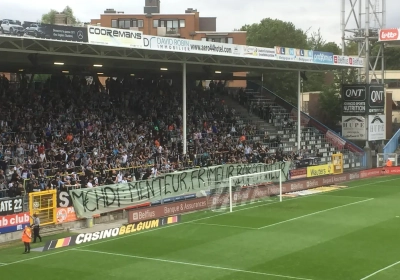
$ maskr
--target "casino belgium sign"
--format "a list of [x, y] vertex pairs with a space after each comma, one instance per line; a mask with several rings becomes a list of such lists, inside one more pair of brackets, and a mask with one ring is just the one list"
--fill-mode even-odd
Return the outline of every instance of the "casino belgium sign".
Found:
[[343, 115], [366, 115], [384, 113], [385, 99], [384, 89], [384, 85], [380, 84], [355, 84], [351, 85], [342, 85], [343, 111]]

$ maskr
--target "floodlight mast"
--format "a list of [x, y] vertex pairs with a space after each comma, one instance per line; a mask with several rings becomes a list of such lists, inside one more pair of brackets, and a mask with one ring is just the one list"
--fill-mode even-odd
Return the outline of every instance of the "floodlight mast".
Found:
[[[358, 56], [363, 57], [365, 62], [364, 69], [360, 68], [358, 71], [358, 83], [370, 83], [372, 82], [384, 84], [384, 44], [378, 43], [379, 37], [379, 30], [386, 27], [386, 0], [342, 0], [341, 5], [341, 21], [342, 43], [342, 55], [346, 55], [346, 42], [356, 42], [358, 45]], [[376, 56], [371, 56], [371, 49], [378, 45], [378, 52]], [[377, 67], [379, 62], [381, 62], [380, 76]]]

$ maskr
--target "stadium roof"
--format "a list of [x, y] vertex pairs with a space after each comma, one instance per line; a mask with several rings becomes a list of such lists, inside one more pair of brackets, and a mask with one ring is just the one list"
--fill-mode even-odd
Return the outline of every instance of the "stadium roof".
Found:
[[[206, 74], [260, 71], [268, 69], [302, 71], [326, 71], [343, 68], [356, 67], [363, 67], [359, 65], [342, 65], [337, 63], [323, 64], [262, 57], [257, 54], [257, 56], [227, 55], [215, 52], [205, 53], [190, 50], [184, 51], [158, 50], [142, 46], [138, 47], [118, 47], [111, 45], [97, 45], [92, 43], [43, 39], [33, 37], [0, 35], [0, 72], [16, 72], [24, 70], [28, 73], [55, 73], [65, 71], [80, 73], [101, 73], [113, 75], [122, 74], [151, 73], [182, 73], [182, 62], [187, 62], [187, 72], [194, 76]], [[256, 47], [252, 47], [236, 45], [229, 45], [246, 49], [246, 51], [258, 51]], [[161, 37], [141, 35], [143, 40], [150, 40]], [[198, 44], [212, 43], [206, 42], [177, 39]], [[346, 59], [346, 57], [335, 56], [340, 60]], [[63, 65], [54, 65], [55, 62], [65, 63]], [[275, 51], [272, 49], [258, 48], [263, 50]], [[102, 65], [102, 67], [93, 67], [93, 65]]]

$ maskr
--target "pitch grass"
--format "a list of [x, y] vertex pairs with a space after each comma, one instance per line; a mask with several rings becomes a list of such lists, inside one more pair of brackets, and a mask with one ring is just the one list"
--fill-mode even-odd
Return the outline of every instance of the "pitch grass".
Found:
[[349, 188], [339, 191], [292, 199], [285, 198], [283, 203], [273, 200], [243, 207], [235, 208], [235, 212], [227, 214], [205, 211], [182, 216], [183, 223], [120, 237], [42, 253], [32, 252], [28, 255], [22, 255], [23, 246], [0, 249], [0, 279], [99, 280], [105, 279], [176, 280], [184, 279], [227, 280], [271, 280], [288, 279], [337, 280], [358, 280], [362, 279], [381, 280], [400, 279], [400, 228], [400, 177], [390, 176], [347, 183]]

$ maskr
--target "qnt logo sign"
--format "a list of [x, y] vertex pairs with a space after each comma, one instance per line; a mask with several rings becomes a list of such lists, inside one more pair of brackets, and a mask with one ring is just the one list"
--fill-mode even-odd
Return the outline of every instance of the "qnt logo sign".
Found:
[[399, 31], [397, 28], [393, 28], [391, 29], [384, 29], [380, 30], [379, 39], [379, 41], [394, 41], [399, 39]]
[[368, 100], [369, 106], [369, 113], [384, 113], [385, 102], [385, 98], [384, 85], [370, 85], [369, 90], [369, 96]]

